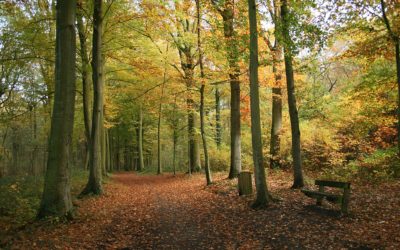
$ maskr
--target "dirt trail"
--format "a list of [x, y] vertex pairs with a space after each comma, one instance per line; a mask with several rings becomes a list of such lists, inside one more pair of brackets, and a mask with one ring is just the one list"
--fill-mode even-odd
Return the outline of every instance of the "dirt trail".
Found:
[[[252, 197], [240, 197], [236, 194], [234, 182], [225, 180], [217, 176], [217, 184], [211, 187], [204, 187], [204, 178], [201, 174], [190, 177], [182, 175], [175, 177], [170, 175], [154, 176], [145, 176], [129, 173], [113, 174], [112, 180], [106, 187], [106, 194], [100, 198], [94, 197], [78, 201], [78, 215], [72, 222], [52, 225], [48, 223], [30, 226], [16, 235], [9, 245], [10, 249], [264, 249], [301, 248], [328, 249], [347, 248], [351, 249], [388, 248], [400, 248], [398, 205], [399, 197], [392, 193], [365, 194], [355, 188], [352, 207], [354, 214], [349, 217], [342, 218], [330, 210], [314, 208], [312, 200], [305, 197], [298, 191], [290, 190], [290, 182], [287, 175], [271, 176], [270, 186], [274, 195], [281, 198], [281, 202], [275, 203], [265, 210], [251, 210], [248, 205]], [[385, 210], [375, 206], [377, 199], [383, 199], [387, 202]], [[368, 201], [368, 210], [364, 209], [366, 197], [373, 200]], [[399, 188], [398, 183], [391, 188]]]

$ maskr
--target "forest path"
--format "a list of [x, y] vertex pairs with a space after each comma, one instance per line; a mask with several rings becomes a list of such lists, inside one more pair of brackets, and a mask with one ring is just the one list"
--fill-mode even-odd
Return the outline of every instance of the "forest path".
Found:
[[[378, 189], [354, 184], [352, 199], [350, 204], [352, 215], [348, 217], [341, 217], [331, 208], [338, 210], [337, 206], [331, 207], [326, 203], [324, 210], [313, 205], [315, 201], [306, 197], [298, 190], [291, 190], [291, 173], [278, 172], [269, 174], [269, 186], [274, 196], [279, 197], [281, 201], [270, 205], [266, 210], [252, 210], [249, 205], [253, 197], [238, 197], [235, 180], [226, 180], [224, 175], [214, 174], [215, 185], [206, 188], [204, 175], [196, 174], [190, 177], [182, 174], [175, 177], [169, 174], [159, 176], [128, 173], [115, 173], [105, 187], [105, 194], [100, 197], [90, 197], [74, 202], [78, 206], [76, 218], [69, 223], [54, 223], [32, 224], [17, 234], [9, 245], [11, 249], [280, 249], [284, 248], [297, 249], [336, 249], [340, 248], [355, 249], [385, 248], [400, 249], [400, 243], [400, 214], [399, 210], [400, 198], [396, 193], [387, 190], [400, 190], [400, 181]], [[380, 205], [384, 201], [385, 206]]]
[[[171, 175], [153, 176], [143, 176], [128, 174], [117, 174], [113, 178], [116, 184], [122, 184], [127, 196], [117, 213], [113, 217], [113, 221], [103, 230], [104, 235], [100, 237], [98, 247], [105, 247], [111, 246], [123, 249], [141, 249], [145, 248], [154, 249], [202, 249], [212, 247], [216, 249], [222, 249], [233, 248], [235, 243], [227, 244], [226, 239], [230, 232], [223, 233], [229, 228], [220, 229], [217, 227], [226, 225], [220, 222], [225, 220], [226, 215], [213, 203], [221, 203], [216, 195], [206, 190], [200, 176], [187, 177], [182, 175], [175, 177]], [[112, 238], [108, 233], [112, 231]]]

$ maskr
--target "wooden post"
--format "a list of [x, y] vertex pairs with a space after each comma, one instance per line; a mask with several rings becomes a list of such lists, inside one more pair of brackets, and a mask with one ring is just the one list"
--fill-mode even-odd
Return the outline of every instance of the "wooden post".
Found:
[[[322, 204], [323, 197], [321, 196], [317, 198], [317, 200], [316, 205], [321, 206]], [[319, 188], [319, 192], [324, 192], [324, 186], [320, 185]]]
[[243, 171], [239, 173], [238, 179], [239, 191], [239, 195], [249, 195], [253, 193], [252, 186], [252, 173], [248, 171]]
[[350, 192], [350, 186], [346, 186], [344, 189], [343, 195], [341, 203], [341, 210], [343, 214], [348, 214], [348, 208]]

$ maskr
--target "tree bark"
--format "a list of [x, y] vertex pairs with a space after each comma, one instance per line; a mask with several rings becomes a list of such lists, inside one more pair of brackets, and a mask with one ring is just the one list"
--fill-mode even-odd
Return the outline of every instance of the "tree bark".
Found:
[[173, 173], [175, 177], [176, 174], [176, 151], [178, 139], [177, 128], [174, 127], [173, 134]]
[[82, 63], [82, 71], [81, 75], [82, 79], [82, 85], [83, 107], [84, 123], [85, 127], [86, 145], [87, 153], [86, 151], [85, 169], [89, 168], [88, 167], [91, 142], [90, 143], [91, 137], [91, 125], [90, 112], [91, 100], [90, 95], [91, 97], [90, 90], [90, 76], [89, 78], [90, 70], [90, 65], [87, 51], [87, 47], [85, 30], [83, 20], [83, 14], [82, 16], [83, 9], [82, 11], [78, 5], [77, 12], [77, 28], [79, 36], [80, 44], [80, 55]]
[[[158, 144], [158, 163], [157, 174], [161, 174], [162, 173], [161, 154], [161, 128], [162, 108], [162, 103], [164, 95], [164, 90], [166, 81], [167, 71], [167, 58], [164, 58], [165, 62], [164, 63], [164, 71], [163, 78], [162, 91], [159, 106], [158, 126], [157, 136]], [[168, 46], [167, 44], [166, 55], [168, 52]]]
[[143, 147], [143, 117], [142, 104], [140, 104], [139, 111], [139, 121], [138, 142], [138, 146], [139, 162], [138, 171], [140, 171], [144, 170], [144, 166]]
[[250, 33], [250, 88], [251, 122], [252, 141], [254, 170], [256, 187], [256, 199], [252, 206], [254, 208], [259, 208], [266, 207], [270, 201], [270, 197], [266, 182], [266, 178], [263, 161], [262, 144], [260, 114], [259, 97], [258, 74], [258, 43], [257, 20], [257, 12], [255, 0], [248, 0], [249, 13]]
[[395, 43], [396, 49], [395, 48], [396, 57], [396, 61], [397, 77], [398, 95], [398, 106], [397, 110], [398, 126], [398, 157], [400, 157], [400, 38], [397, 38], [396, 45]]
[[294, 172], [294, 182], [291, 188], [300, 188], [304, 186], [303, 174], [302, 171], [301, 154], [300, 133], [298, 113], [296, 103], [295, 93], [294, 76], [292, 61], [292, 48], [291, 50], [292, 43], [289, 32], [289, 27], [290, 23], [288, 19], [288, 11], [287, 0], [282, 0], [281, 12], [282, 24], [282, 30], [284, 50], [285, 71], [286, 71], [287, 86], [288, 102], [290, 119], [291, 123], [292, 141], [292, 152]]
[[102, 142], [103, 112], [103, 70], [102, 47], [103, 11], [103, 0], [94, 0], [93, 25], [93, 40], [92, 57], [93, 55], [92, 64], [92, 75], [94, 98], [92, 117], [91, 141], [90, 154], [89, 180], [81, 195], [92, 194], [90, 193], [97, 195], [102, 194], [102, 150], [101, 146]]
[[200, 92], [200, 122], [201, 134], [203, 145], [204, 154], [205, 160], [205, 170], [207, 185], [208, 185], [212, 184], [212, 180], [211, 175], [208, 152], [206, 134], [205, 135], [204, 113], [204, 98], [205, 86], [204, 81], [203, 83], [205, 77], [203, 63], [202, 47], [201, 38], [201, 11], [200, 0], [196, 0], [197, 16], [197, 32], [199, 57], [200, 73], [200, 77], [202, 82]]
[[203, 145], [205, 161], [205, 170], [207, 185], [208, 185], [212, 184], [212, 180], [210, 167], [208, 151], [207, 145], [207, 141], [205, 132], [204, 117], [204, 94], [205, 86], [203, 83], [201, 86], [200, 93], [201, 97], [200, 110], [200, 121], [201, 133]]
[[76, 77], [75, 73], [76, 61], [76, 37], [74, 24], [75, 22], [76, 4], [76, 0], [57, 0], [56, 23], [56, 53], [55, 82], [55, 94], [50, 136], [49, 145], [49, 149], [44, 187], [42, 198], [37, 217], [58, 216], [71, 218], [72, 214], [72, 201], [70, 191], [70, 187], [69, 144], [72, 143], [72, 138], [74, 119], [75, 97], [75, 87]]
[[[184, 52], [180, 51], [181, 57], [181, 62], [182, 68], [184, 72], [184, 80], [185, 80], [188, 92], [187, 100], [188, 118], [188, 126], [189, 148], [189, 163], [190, 173], [199, 171], [201, 168], [199, 145], [198, 137], [196, 133], [197, 122], [195, 106], [195, 103], [193, 99], [194, 77], [194, 67], [193, 56], [190, 52], [190, 50], [185, 50]], [[185, 62], [182, 54], [186, 55], [185, 56]]]
[[174, 177], [176, 174], [176, 152], [178, 140], [178, 124], [179, 120], [176, 117], [176, 108], [177, 110], [176, 100], [177, 96], [175, 95], [174, 101], [173, 116], [172, 124], [173, 130], [173, 169]]
[[216, 87], [215, 92], [215, 100], [216, 120], [216, 124], [215, 139], [217, 146], [218, 149], [220, 149], [222, 140], [222, 132], [221, 123], [220, 98], [220, 92], [218, 87]]
[[235, 36], [234, 23], [234, 0], [226, 0], [224, 4], [224, 9], [219, 11], [223, 19], [224, 33], [229, 70], [229, 74], [231, 91], [231, 107], [230, 126], [231, 124], [230, 135], [231, 157], [230, 170], [228, 178], [232, 179], [237, 177], [241, 170], [241, 123], [240, 116], [241, 118], [240, 109], [240, 82], [239, 78], [240, 70], [238, 63], [238, 56], [239, 56], [237, 40]]
[[279, 24], [280, 16], [280, 0], [274, 0], [274, 13], [272, 13], [275, 26], [275, 42], [273, 48], [269, 41], [273, 58], [273, 69], [274, 79], [275, 83], [272, 89], [272, 119], [271, 132], [270, 155], [270, 164], [271, 168], [280, 168], [281, 164], [280, 153], [280, 140], [282, 125], [282, 71], [281, 67], [282, 61], [282, 47], [278, 39], [280, 35], [279, 32], [280, 22]]
[[112, 162], [113, 163], [112, 159], [113, 151], [112, 149], [113, 143], [111, 134], [112, 130], [107, 130], [106, 136], [107, 154], [107, 168], [109, 172], [112, 172], [113, 170]]
[[[107, 172], [106, 159], [107, 155], [106, 138], [106, 129], [103, 124], [103, 126], [101, 126], [101, 150], [102, 174], [105, 178], [107, 176]], [[104, 109], [103, 107], [103, 112], [101, 120], [105, 121], [104, 120]]]

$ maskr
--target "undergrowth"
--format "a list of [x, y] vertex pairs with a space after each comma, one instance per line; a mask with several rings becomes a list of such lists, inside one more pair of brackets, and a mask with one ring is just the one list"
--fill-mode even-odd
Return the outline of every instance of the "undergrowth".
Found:
[[[20, 227], [33, 220], [36, 216], [37, 211], [39, 207], [43, 188], [44, 176], [10, 176], [8, 177], [0, 178], [0, 235], [6, 231]], [[74, 169], [71, 174], [71, 192], [74, 196], [78, 194], [86, 183], [88, 174], [86, 171]]]

